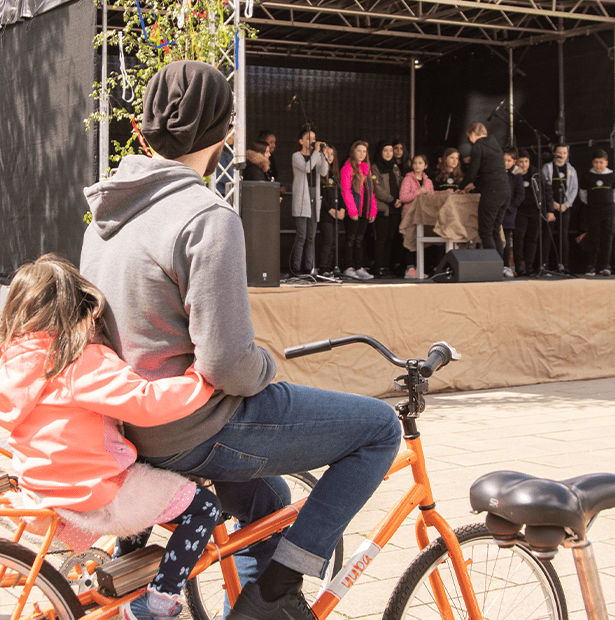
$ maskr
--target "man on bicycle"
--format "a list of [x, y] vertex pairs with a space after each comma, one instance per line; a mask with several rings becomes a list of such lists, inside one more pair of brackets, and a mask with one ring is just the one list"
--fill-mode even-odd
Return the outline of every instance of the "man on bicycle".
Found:
[[157, 466], [212, 479], [223, 508], [245, 526], [288, 503], [288, 490], [279, 475], [330, 465], [311, 494], [293, 526], [281, 536], [250, 550], [251, 555], [235, 558], [243, 588], [229, 619], [313, 620], [313, 615], [301, 593], [302, 575], [324, 576], [327, 562], [346, 527], [381, 482], [397, 452], [400, 438], [400, 425], [391, 407], [374, 399], [273, 382], [277, 367], [270, 353], [255, 344], [247, 287], [245, 247], [241, 221], [234, 211], [207, 188], [202, 178], [215, 170], [230, 126], [233, 98], [229, 84], [219, 70], [199, 61], [179, 61], [166, 65], [151, 79], [145, 94], [142, 133], [155, 152], [154, 158], [138, 155], [125, 157], [114, 176], [84, 190], [93, 218], [84, 238], [80, 269], [107, 297], [109, 308], [106, 318], [108, 337], [120, 356], [147, 379], [180, 375], [192, 362], [216, 390], [207, 405], [180, 421], [153, 428], [126, 427], [126, 434], [145, 460]]

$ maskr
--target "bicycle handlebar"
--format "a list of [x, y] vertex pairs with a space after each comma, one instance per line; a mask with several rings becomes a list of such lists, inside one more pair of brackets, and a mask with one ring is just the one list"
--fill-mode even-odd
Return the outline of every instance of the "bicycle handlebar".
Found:
[[[375, 349], [389, 361], [399, 367], [406, 368], [409, 361], [399, 358], [377, 340], [366, 335], [356, 335], [335, 339], [328, 339], [287, 348], [284, 351], [285, 359], [291, 359], [326, 351], [339, 346], [356, 343], [364, 343]], [[430, 347], [427, 360], [419, 360], [419, 371], [422, 376], [429, 377], [436, 371], [450, 362], [460, 359], [460, 356], [452, 346], [442, 340], [435, 343]]]

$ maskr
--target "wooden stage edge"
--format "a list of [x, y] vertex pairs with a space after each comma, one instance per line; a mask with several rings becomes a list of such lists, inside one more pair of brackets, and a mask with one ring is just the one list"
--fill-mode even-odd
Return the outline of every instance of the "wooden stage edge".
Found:
[[250, 299], [257, 343], [272, 352], [278, 365], [277, 381], [286, 381], [327, 389], [379, 397], [393, 396], [393, 378], [403, 371], [391, 365], [376, 351], [365, 345], [356, 344], [293, 360], [284, 360], [284, 347], [356, 334], [373, 336], [400, 357], [425, 358], [432, 342], [446, 340], [462, 354], [461, 360], [445, 367], [430, 379], [430, 391], [466, 391], [560, 381], [583, 380], [615, 376], [615, 278], [598, 278], [593, 279], [579, 278], [470, 283], [368, 283], [250, 288]]

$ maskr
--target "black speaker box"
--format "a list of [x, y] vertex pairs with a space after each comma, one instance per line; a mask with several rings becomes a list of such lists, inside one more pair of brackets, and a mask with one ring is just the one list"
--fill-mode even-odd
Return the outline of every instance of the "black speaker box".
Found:
[[257, 287], [274, 286], [280, 286], [280, 183], [260, 181], [241, 181], [241, 210], [246, 246], [247, 274], [248, 285]]
[[[448, 251], [435, 270], [434, 277], [434, 282], [478, 282], [499, 281], [503, 280], [503, 260], [495, 249], [458, 249]], [[448, 275], [444, 275], [448, 271], [453, 271]]]

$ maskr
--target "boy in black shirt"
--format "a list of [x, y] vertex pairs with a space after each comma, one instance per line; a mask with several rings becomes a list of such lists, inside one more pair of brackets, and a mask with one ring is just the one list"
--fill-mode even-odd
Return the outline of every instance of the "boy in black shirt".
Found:
[[613, 238], [613, 230], [615, 218], [615, 175], [612, 170], [607, 167], [608, 161], [608, 155], [604, 150], [600, 149], [594, 153], [592, 161], [593, 168], [584, 175], [580, 187], [581, 191], [580, 198], [588, 207], [588, 227], [587, 236], [583, 243], [588, 249], [589, 254], [587, 276], [595, 276], [597, 269], [602, 276], [611, 276], [611, 267], [609, 262]]

